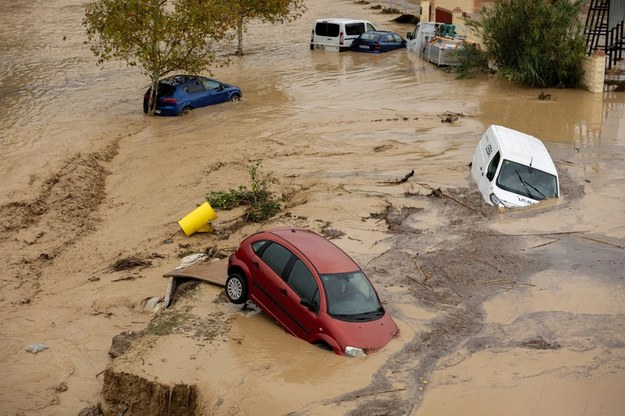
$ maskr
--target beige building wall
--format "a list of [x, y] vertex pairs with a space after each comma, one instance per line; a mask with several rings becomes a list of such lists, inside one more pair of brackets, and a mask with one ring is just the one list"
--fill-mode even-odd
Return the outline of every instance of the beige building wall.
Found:
[[452, 22], [456, 27], [456, 33], [462, 36], [466, 36], [469, 41], [480, 43], [479, 36], [472, 30], [466, 27], [465, 15], [472, 17], [476, 17], [483, 7], [487, 7], [494, 2], [491, 0], [426, 0], [420, 2], [421, 10], [420, 21], [428, 22], [435, 21], [437, 7], [443, 8], [452, 12]]
[[458, 9], [463, 13], [470, 15], [478, 15], [482, 8], [493, 4], [495, 0], [431, 0], [429, 1], [421, 1], [422, 17], [422, 21], [434, 21], [436, 8], [439, 7], [454, 12]]

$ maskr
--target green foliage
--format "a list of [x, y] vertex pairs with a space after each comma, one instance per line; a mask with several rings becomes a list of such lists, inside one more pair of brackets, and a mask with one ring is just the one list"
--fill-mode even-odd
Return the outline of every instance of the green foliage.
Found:
[[470, 79], [475, 77], [477, 73], [481, 73], [488, 72], [488, 58], [486, 53], [480, 49], [479, 45], [471, 43], [464, 42], [463, 47], [459, 53], [460, 65], [454, 68], [457, 79]]
[[208, 202], [213, 208], [223, 210], [229, 210], [237, 207], [242, 204], [242, 201], [247, 200], [246, 195], [248, 192], [245, 186], [239, 186], [238, 190], [232, 188], [228, 191], [213, 191], [206, 195], [206, 198]]
[[481, 21], [471, 21], [469, 25], [475, 28], [482, 34], [483, 43], [486, 47], [490, 58], [501, 75], [512, 81], [534, 87], [576, 87], [580, 85], [583, 74], [582, 62], [585, 52], [585, 43], [580, 15], [584, 0], [499, 0], [490, 8], [483, 8]]
[[[115, 59], [126, 61], [128, 65], [137, 67], [151, 79], [153, 93], [150, 102], [155, 105], [156, 87], [160, 78], [169, 73], [176, 71], [195, 73], [205, 70], [214, 65], [221, 65], [228, 63], [226, 59], [217, 55], [210, 40], [215, 41], [223, 38], [232, 24], [225, 9], [218, 7], [210, 1], [200, 0], [95, 0], [87, 4], [83, 23], [92, 52], [99, 58], [99, 64]], [[152, 105], [149, 114], [153, 114], [154, 105]]]
[[241, 184], [237, 189], [232, 189], [225, 191], [210, 192], [206, 195], [206, 199], [213, 208], [227, 210], [243, 205], [247, 206], [246, 215], [246, 220], [253, 222], [261, 222], [274, 216], [280, 211], [281, 207], [278, 201], [273, 198], [271, 193], [268, 189], [269, 185], [275, 182], [271, 172], [263, 175], [260, 171], [261, 162], [249, 166], [250, 182], [250, 189]]

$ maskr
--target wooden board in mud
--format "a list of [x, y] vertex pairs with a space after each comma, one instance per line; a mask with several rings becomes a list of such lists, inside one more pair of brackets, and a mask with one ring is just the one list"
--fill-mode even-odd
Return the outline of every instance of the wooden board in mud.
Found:
[[207, 263], [198, 263], [184, 268], [176, 269], [163, 275], [163, 277], [190, 278], [199, 280], [214, 284], [224, 288], [227, 277], [227, 258], [219, 261]]
[[197, 280], [209, 283], [224, 288], [227, 277], [227, 258], [219, 261], [215, 262], [195, 264], [188, 267], [176, 269], [163, 275], [163, 277], [169, 278], [168, 285], [164, 301], [164, 308], [169, 307], [178, 286], [183, 283], [190, 280]]

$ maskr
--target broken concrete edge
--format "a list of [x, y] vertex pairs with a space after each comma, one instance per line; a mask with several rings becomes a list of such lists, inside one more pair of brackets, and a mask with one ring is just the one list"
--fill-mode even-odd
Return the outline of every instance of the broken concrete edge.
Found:
[[197, 384], [188, 385], [183, 383], [170, 385], [148, 380], [138, 375], [115, 370], [110, 366], [104, 371], [103, 394], [106, 404], [105, 415], [116, 415], [120, 412], [126, 416], [139, 415], [153, 415], [186, 416], [197, 414], [199, 398]]
[[176, 277], [171, 276], [170, 278], [169, 276], [167, 288], [164, 300], [164, 308], [168, 308], [170, 306], [173, 295], [178, 284], [177, 279]]

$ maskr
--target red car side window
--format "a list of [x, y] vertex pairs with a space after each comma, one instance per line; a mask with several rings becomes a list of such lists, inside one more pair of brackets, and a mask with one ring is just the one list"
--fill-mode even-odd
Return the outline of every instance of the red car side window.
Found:
[[279, 244], [274, 242], [272, 242], [262, 251], [261, 258], [278, 276], [282, 276], [282, 272], [283, 273], [288, 262], [291, 258], [292, 254], [290, 251]]
[[318, 286], [312, 273], [306, 265], [298, 258], [294, 263], [289, 273], [287, 280], [287, 282], [292, 289], [297, 293], [300, 298], [308, 300], [318, 308], [319, 304], [318, 299]]

